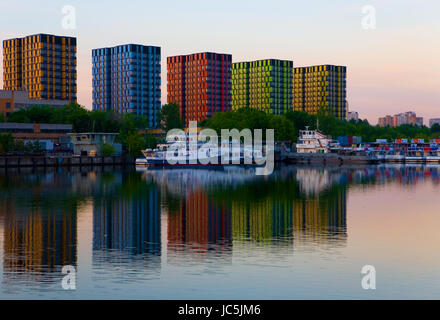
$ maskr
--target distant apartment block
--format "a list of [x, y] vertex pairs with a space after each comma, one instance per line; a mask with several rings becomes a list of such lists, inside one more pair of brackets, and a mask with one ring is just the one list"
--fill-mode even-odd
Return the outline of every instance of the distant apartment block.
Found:
[[378, 121], [378, 125], [381, 127], [392, 127], [393, 125], [393, 117], [389, 115], [387, 115], [387, 116], [379, 118]]
[[112, 111], [122, 114], [128, 113], [145, 116], [147, 117], [150, 127], [155, 127], [157, 124], [157, 113], [161, 106], [161, 47], [130, 44], [112, 47], [96, 49], [92, 50], [92, 85], [93, 89], [92, 98], [92, 106], [93, 110]]
[[347, 111], [347, 121], [351, 121], [352, 120], [356, 122], [359, 120], [359, 116], [358, 112], [353, 111], [349, 111], [348, 113]]
[[3, 81], [5, 90], [24, 90], [28, 92], [31, 99], [48, 100], [52, 99], [57, 100], [67, 100], [71, 103], [77, 102], [77, 72], [76, 68], [77, 62], [76, 57], [77, 43], [74, 37], [57, 36], [45, 34], [37, 34], [21, 38], [11, 39], [3, 41]]
[[181, 118], [187, 123], [190, 121], [201, 121], [209, 117], [218, 112], [229, 111], [231, 108], [231, 79], [232, 57], [230, 54], [223, 54], [207, 52], [186, 55], [167, 57], [167, 99], [168, 103], [177, 103], [180, 107]]
[[293, 109], [297, 111], [304, 111], [311, 114], [316, 114], [320, 108], [326, 109], [329, 114], [337, 118], [345, 120], [347, 115], [346, 86], [346, 77], [347, 69], [345, 66], [325, 65], [317, 65], [319, 66], [301, 67], [297, 67], [293, 69]]
[[416, 113], [411, 111], [408, 111], [408, 112], [396, 114], [392, 116], [388, 115], [384, 117], [379, 118], [378, 121], [378, 125], [382, 127], [386, 127], [387, 126], [391, 127], [395, 127], [403, 125], [410, 125], [419, 126], [419, 127], [423, 126], [423, 117], [417, 117]]
[[62, 107], [70, 103], [68, 100], [43, 100], [33, 99], [29, 98], [28, 92], [24, 91], [0, 90], [0, 114], [3, 114], [6, 118], [13, 112], [23, 108], [28, 108], [34, 106], [43, 106]]
[[232, 68], [232, 109], [236, 110], [244, 107], [248, 107], [274, 114], [282, 114], [291, 109], [292, 103], [292, 81], [293, 61], [270, 59], [257, 61], [233, 63]]
[[440, 125], [440, 118], [433, 118], [429, 120], [429, 126], [431, 127], [435, 124], [436, 124]]

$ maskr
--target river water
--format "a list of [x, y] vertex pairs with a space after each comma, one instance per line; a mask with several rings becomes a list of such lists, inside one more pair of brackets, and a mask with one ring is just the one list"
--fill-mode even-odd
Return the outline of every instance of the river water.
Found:
[[[201, 170], [187, 169], [166, 170], [78, 169], [51, 171], [12, 171], [0, 173], [0, 299], [311, 299], [440, 299], [440, 166], [387, 165], [342, 167], [281, 166], [271, 176], [256, 176], [252, 169]], [[365, 290], [362, 285], [364, 265], [375, 267], [375, 290]], [[71, 273], [63, 272], [63, 266], [69, 266]]]

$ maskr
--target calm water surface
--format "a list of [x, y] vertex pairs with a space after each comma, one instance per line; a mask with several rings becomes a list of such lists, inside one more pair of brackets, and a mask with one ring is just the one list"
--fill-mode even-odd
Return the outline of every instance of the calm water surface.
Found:
[[[224, 171], [213, 170], [125, 171], [116, 169], [96, 170], [28, 171], [0, 173], [0, 299], [7, 299], [194, 299], [316, 299], [440, 298], [440, 166], [407, 166], [390, 166], [340, 167], [281, 167], [268, 177], [256, 177], [254, 171], [237, 168]], [[363, 265], [374, 265], [377, 271], [376, 290], [363, 290], [361, 286]], [[62, 290], [62, 269], [66, 264], [76, 267], [76, 291]]]

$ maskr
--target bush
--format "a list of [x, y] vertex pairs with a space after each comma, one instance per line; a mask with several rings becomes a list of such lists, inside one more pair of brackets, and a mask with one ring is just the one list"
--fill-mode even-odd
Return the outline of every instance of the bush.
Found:
[[12, 151], [14, 147], [14, 140], [12, 134], [8, 133], [4, 133], [6, 134], [0, 134], [0, 154], [5, 155]]
[[115, 147], [107, 143], [104, 143], [100, 148], [101, 157], [102, 156], [106, 157], [114, 155], [116, 151]]

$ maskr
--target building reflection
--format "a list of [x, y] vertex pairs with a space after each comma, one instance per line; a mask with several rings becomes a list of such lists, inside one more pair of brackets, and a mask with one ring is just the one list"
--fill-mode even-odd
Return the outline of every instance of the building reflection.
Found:
[[188, 192], [187, 196], [181, 200], [177, 208], [168, 212], [168, 244], [167, 248], [169, 256], [175, 256], [181, 253], [189, 253], [200, 258], [205, 258], [211, 256], [222, 257], [222, 259], [231, 259], [232, 229], [231, 210], [230, 206], [213, 201], [203, 190], [194, 190]]
[[276, 202], [269, 200], [257, 203], [240, 203], [233, 206], [233, 231], [234, 245], [239, 241], [251, 241], [261, 243], [282, 244], [280, 243], [294, 245], [300, 242], [308, 242], [315, 245], [325, 244], [332, 246], [337, 246], [344, 245], [346, 241], [346, 190], [342, 189], [328, 197], [320, 198], [295, 199], [290, 201]]
[[[265, 186], [263, 181], [246, 181], [243, 188], [236, 188], [231, 192], [227, 187], [217, 192], [215, 188], [197, 187], [196, 181], [185, 181], [191, 188], [184, 193], [180, 192], [180, 198], [177, 208], [168, 211], [168, 253], [173, 258], [178, 252], [201, 258], [230, 254], [236, 246], [242, 247], [251, 242], [259, 245], [282, 246], [302, 246], [304, 242], [319, 246], [336, 247], [345, 245], [347, 237], [346, 215], [347, 187], [338, 185], [341, 177], [328, 179], [330, 173], [311, 170], [300, 172], [299, 176], [307, 177], [308, 187], [300, 184], [305, 182], [298, 178], [298, 172], [294, 170], [287, 172], [281, 172], [283, 180], [276, 178]], [[277, 194], [276, 190], [286, 190], [293, 193]], [[161, 175], [156, 172], [155, 175], [159, 175], [159, 181], [168, 181]], [[201, 180], [200, 171], [197, 175], [197, 181]], [[174, 192], [177, 183], [172, 184]]]
[[153, 189], [142, 198], [111, 198], [95, 199], [93, 211], [93, 229], [94, 233], [93, 242], [93, 250], [120, 249], [128, 249], [132, 254], [153, 253], [160, 254], [160, 210], [157, 189]]
[[[59, 194], [66, 186], [66, 179], [56, 179], [52, 176], [45, 176], [43, 179], [34, 184], [32, 188], [26, 187], [3, 194], [0, 199], [0, 222], [2, 223], [3, 237], [3, 280], [11, 284], [29, 278], [39, 282], [48, 282], [55, 281], [54, 274], [60, 275], [62, 266], [68, 265], [77, 266], [77, 214], [75, 201], [71, 199], [59, 202]], [[50, 189], [45, 193], [42, 185], [51, 184]], [[24, 194], [28, 201], [23, 201]]]
[[347, 210], [347, 190], [344, 188], [336, 188], [336, 190], [330, 190], [328, 194], [323, 194], [317, 197], [295, 201], [294, 205], [293, 222], [294, 242], [297, 247], [305, 247], [315, 246], [330, 248], [345, 246], [347, 238], [347, 226], [346, 222]]
[[250, 241], [271, 243], [270, 242], [290, 241], [292, 237], [293, 225], [293, 207], [291, 202], [287, 202], [273, 201], [269, 199], [255, 203], [247, 202], [238, 202], [233, 205], [233, 232], [234, 244], [237, 242], [250, 240]]
[[121, 268], [128, 270], [139, 264], [155, 269], [160, 268], [161, 244], [161, 229], [160, 196], [157, 186], [150, 186], [146, 188], [135, 189], [134, 194], [127, 194], [123, 192], [117, 196], [113, 194], [104, 195], [94, 199], [93, 212], [93, 265], [105, 268], [112, 268], [116, 265]]

